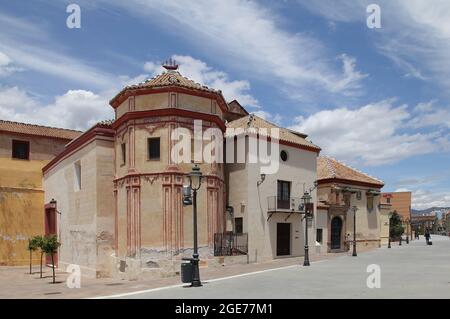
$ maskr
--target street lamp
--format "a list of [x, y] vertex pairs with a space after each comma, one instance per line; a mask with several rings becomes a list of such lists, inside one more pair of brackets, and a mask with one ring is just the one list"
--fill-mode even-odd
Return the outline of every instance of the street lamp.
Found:
[[188, 199], [192, 190], [193, 218], [193, 229], [194, 249], [192, 261], [193, 265], [193, 271], [191, 287], [198, 287], [202, 286], [200, 279], [199, 264], [198, 244], [197, 223], [197, 191], [200, 189], [202, 180], [202, 174], [197, 164], [192, 168], [192, 170], [187, 176], [188, 182], [188, 186], [184, 186], [184, 203], [188, 205], [190, 204]]
[[406, 231], [407, 235], [406, 239], [406, 243], [409, 244], [409, 219], [406, 219]]
[[388, 237], [388, 248], [391, 248], [391, 238], [390, 234], [391, 226], [391, 218], [393, 214], [392, 213], [391, 211], [388, 216], [389, 218], [389, 222]]
[[308, 221], [310, 217], [311, 213], [310, 210], [310, 206], [312, 197], [311, 196], [308, 192], [304, 192], [304, 194], [302, 198], [304, 205], [304, 211], [305, 229], [305, 236], [304, 257], [304, 261], [303, 266], [310, 266], [309, 257], [308, 235]]
[[354, 207], [352, 208], [354, 213], [353, 216], [353, 251], [352, 256], [357, 256], [356, 247], [356, 214], [357, 208], [356, 206], [352, 206]]

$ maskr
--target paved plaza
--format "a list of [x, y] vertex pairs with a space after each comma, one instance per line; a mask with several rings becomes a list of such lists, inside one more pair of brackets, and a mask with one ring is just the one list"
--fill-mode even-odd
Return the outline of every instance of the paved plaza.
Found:
[[[46, 267], [43, 279], [39, 279], [39, 274], [28, 275], [28, 267], [0, 267], [1, 298], [179, 298], [357, 298], [450, 298], [450, 237], [433, 236], [433, 246], [426, 246], [423, 238], [398, 247], [398, 243], [393, 243], [391, 250], [385, 247], [359, 253], [357, 257], [352, 257], [350, 253], [336, 254], [312, 258], [312, 263], [310, 267], [299, 266], [304, 258], [292, 258], [280, 259], [265, 263], [242, 265], [232, 265], [217, 269], [202, 268], [201, 273], [204, 286], [200, 288], [186, 288], [180, 282], [180, 276], [142, 281], [131, 281], [112, 279], [92, 279], [82, 278], [82, 288], [69, 289], [65, 284], [66, 273], [58, 272], [57, 276], [58, 284], [51, 284], [50, 269]], [[374, 264], [380, 266], [380, 288], [367, 288], [367, 278], [372, 274], [367, 272], [367, 267]], [[33, 271], [38, 271], [39, 266], [35, 266]]]
[[[391, 249], [383, 248], [361, 253], [356, 257], [346, 255], [327, 260], [314, 262], [310, 267], [293, 266], [236, 277], [205, 281], [203, 287], [197, 288], [175, 287], [125, 295], [115, 296], [119, 298], [197, 298], [201, 299], [210, 298], [450, 298], [450, 241], [449, 237], [433, 236], [433, 246], [426, 246], [424, 239], [412, 241], [408, 246], [404, 241], [402, 247], [395, 242]], [[374, 264], [379, 265], [381, 272], [381, 288], [367, 288], [367, 277], [372, 274], [367, 272], [367, 266]]]

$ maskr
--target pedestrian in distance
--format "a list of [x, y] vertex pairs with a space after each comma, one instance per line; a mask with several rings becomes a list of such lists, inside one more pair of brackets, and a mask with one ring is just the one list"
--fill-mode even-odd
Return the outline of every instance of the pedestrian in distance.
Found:
[[431, 236], [428, 229], [426, 229], [425, 233], [425, 237], [427, 245], [430, 245], [431, 244], [430, 240]]

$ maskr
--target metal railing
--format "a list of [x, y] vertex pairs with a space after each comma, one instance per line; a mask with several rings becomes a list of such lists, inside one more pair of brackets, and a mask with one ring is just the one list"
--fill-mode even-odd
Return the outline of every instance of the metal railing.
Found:
[[225, 256], [246, 255], [248, 252], [248, 233], [237, 234], [230, 232], [225, 233], [214, 233], [214, 256]]
[[280, 198], [276, 196], [270, 196], [267, 198], [268, 202], [268, 212], [283, 211], [292, 211], [299, 212], [304, 210], [303, 203], [301, 198], [293, 197], [289, 197], [288, 199], [282, 198]]

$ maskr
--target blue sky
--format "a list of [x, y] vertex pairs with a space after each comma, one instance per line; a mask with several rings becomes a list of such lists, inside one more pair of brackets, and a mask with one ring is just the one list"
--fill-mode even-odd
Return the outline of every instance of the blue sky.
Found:
[[[160, 62], [172, 56], [180, 63], [180, 72], [199, 82], [221, 90], [227, 99], [238, 99], [247, 109], [281, 125], [304, 132], [329, 155], [385, 181], [385, 191], [413, 190], [413, 207], [450, 206], [450, 18], [450, 2], [436, 0], [431, 7], [428, 1], [376, 1], [381, 9], [381, 29], [369, 29], [366, 24], [368, 0], [309, 1], [305, 0], [289, 1], [156, 1], [146, 0], [54, 1], [36, 0], [31, 2], [19, 1], [1, 2], [0, 11], [0, 118], [63, 127], [85, 129], [97, 121], [113, 117], [108, 102], [124, 85], [139, 82], [161, 71]], [[81, 29], [68, 29], [66, 8], [72, 2], [81, 7]]]

